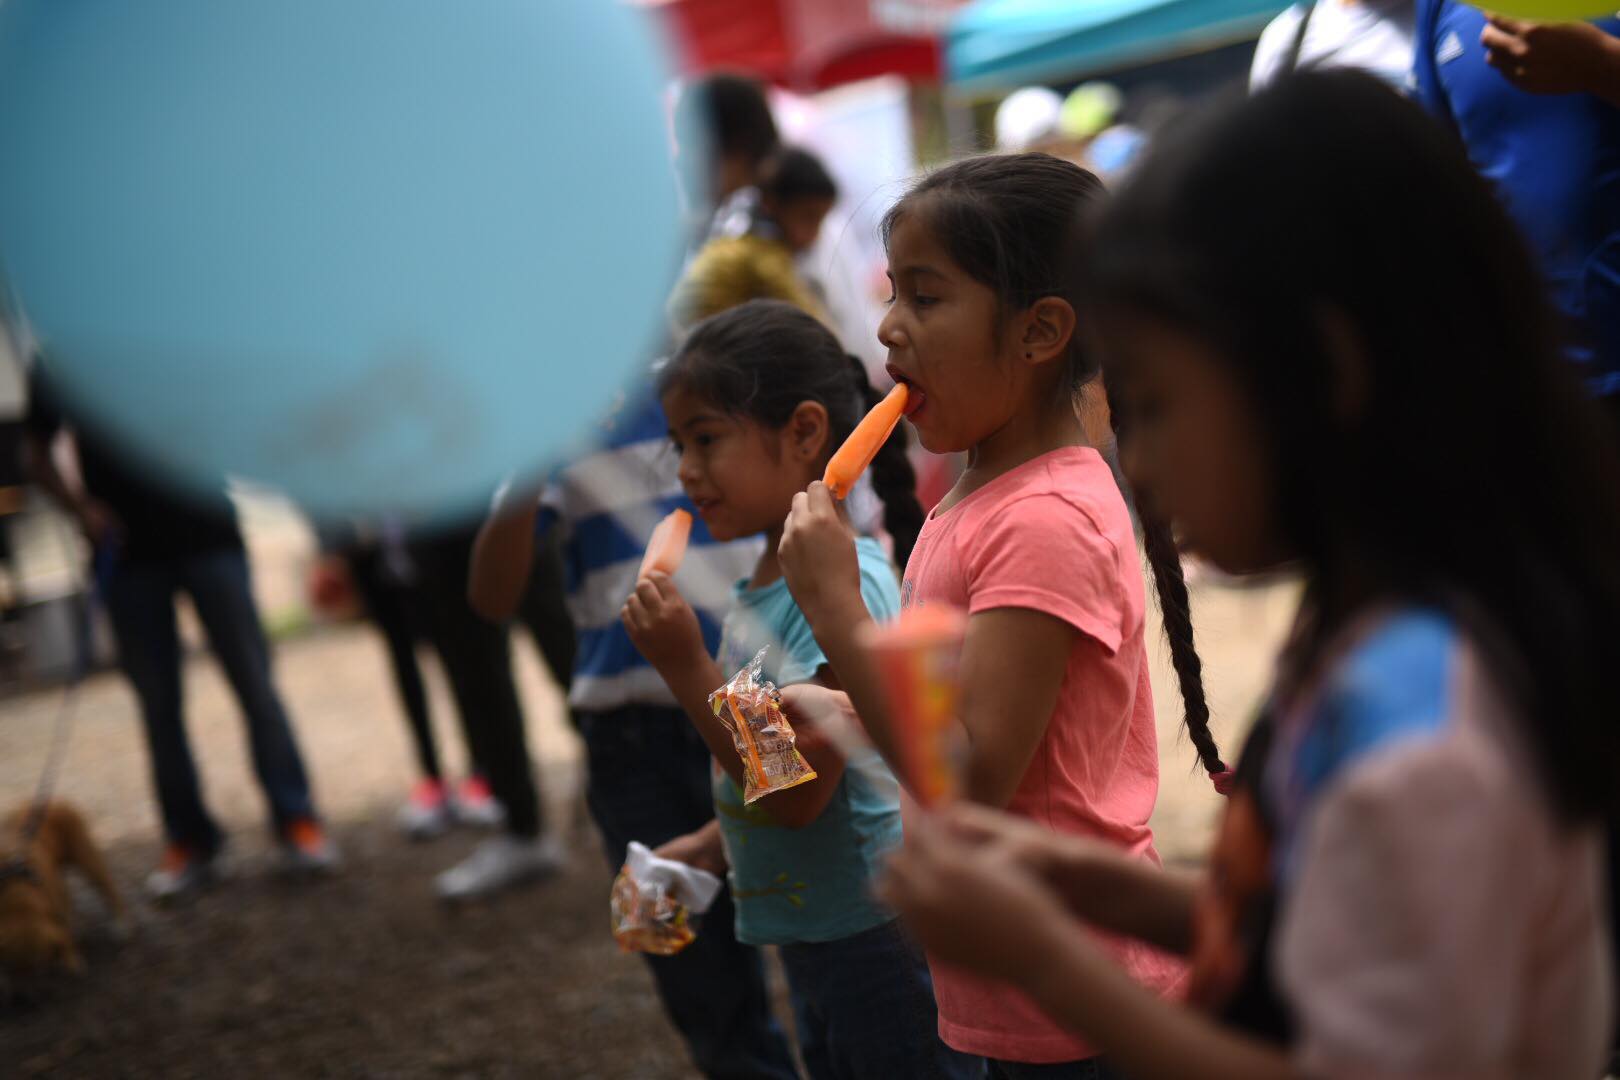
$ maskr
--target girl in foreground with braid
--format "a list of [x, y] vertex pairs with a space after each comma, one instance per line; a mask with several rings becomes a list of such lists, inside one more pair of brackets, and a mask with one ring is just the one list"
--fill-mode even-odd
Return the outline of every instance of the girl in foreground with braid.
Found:
[[[1023, 989], [1066, 1029], [1084, 1036], [1133, 1080], [1164, 1078], [1590, 1078], [1600, 1075], [1613, 1008], [1603, 886], [1602, 825], [1616, 821], [1620, 749], [1615, 673], [1620, 664], [1620, 457], [1611, 432], [1558, 351], [1557, 328], [1529, 254], [1491, 188], [1416, 107], [1362, 73], [1302, 74], [1181, 130], [1143, 163], [1089, 238], [1081, 288], [1119, 422], [1123, 466], [1144, 509], [1169, 517], [1186, 544], [1231, 574], [1295, 565], [1306, 579], [1305, 601], [1264, 710], [1242, 756], [1206, 874], [1148, 873], [1111, 850], [969, 806], [908, 828], [883, 890], [933, 956]], [[1186, 1002], [1167, 1002], [1124, 978], [1092, 940], [1093, 927], [1156, 943], [1192, 958]]]
[[[967, 159], [928, 176], [894, 207], [885, 226], [894, 296], [879, 336], [889, 349], [889, 374], [908, 387], [908, 414], [927, 450], [970, 454], [963, 478], [928, 517], [905, 568], [903, 606], [950, 605], [969, 613], [960, 663], [960, 721], [968, 751], [963, 795], [1056, 832], [1094, 838], [1156, 873], [1158, 861], [1149, 822], [1158, 787], [1158, 757], [1149, 670], [1144, 581], [1130, 515], [1107, 462], [1088, 442], [1075, 408], [1075, 393], [1098, 374], [1091, 353], [1080, 346], [1075, 308], [1062, 289], [1074, 221], [1102, 192], [1096, 177], [1054, 156], [1028, 154]], [[813, 688], [792, 688], [783, 696], [790, 715], [851, 706], [879, 749], [897, 769], [903, 760], [875, 672], [857, 640], [869, 617], [860, 601], [857, 549], [825, 484], [797, 496], [778, 550], [788, 584], [848, 698]], [[942, 1037], [949, 1046], [990, 1059], [992, 1076], [1107, 1077], [1092, 1045], [1047, 1017], [1031, 998], [953, 967], [932, 964]], [[1169, 622], [1192, 738], [1210, 774], [1225, 773], [1209, 732], [1179, 564], [1167, 534], [1150, 526], [1147, 545]], [[1117, 939], [1107, 947], [1137, 985], [1165, 993], [1183, 978], [1182, 962], [1145, 943]]]

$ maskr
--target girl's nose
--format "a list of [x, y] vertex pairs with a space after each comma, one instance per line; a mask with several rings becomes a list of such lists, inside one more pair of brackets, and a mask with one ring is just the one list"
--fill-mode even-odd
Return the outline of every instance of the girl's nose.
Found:
[[903, 349], [908, 341], [904, 331], [900, 325], [900, 319], [895, 308], [891, 308], [885, 315], [878, 328], [877, 335], [879, 342], [886, 348], [892, 350]]
[[694, 485], [699, 476], [699, 471], [693, 455], [690, 451], [682, 453], [679, 458], [677, 468], [677, 479], [684, 489], [688, 489]]

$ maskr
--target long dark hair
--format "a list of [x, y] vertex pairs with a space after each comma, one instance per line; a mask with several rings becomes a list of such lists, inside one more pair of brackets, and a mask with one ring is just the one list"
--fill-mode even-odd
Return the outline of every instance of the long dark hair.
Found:
[[[1042, 152], [971, 157], [942, 168], [921, 179], [884, 217], [881, 231], [886, 244], [895, 225], [906, 215], [917, 214], [962, 270], [995, 293], [1001, 320], [1047, 296], [1061, 296], [1075, 303], [1073, 266], [1079, 217], [1101, 200], [1105, 188], [1095, 175], [1067, 161]], [[1179, 554], [1165, 524], [1142, 515], [1144, 547], [1152, 573], [1184, 705], [1185, 725], [1203, 767], [1214, 777], [1226, 771], [1208, 725], [1209, 714]], [[1075, 394], [1099, 375], [1098, 361], [1076, 332], [1065, 359], [1068, 390]]]
[[[1616, 809], [1620, 732], [1614, 674], [1620, 667], [1620, 453], [1599, 409], [1582, 394], [1525, 244], [1489, 186], [1475, 173], [1460, 147], [1414, 106], [1365, 75], [1335, 73], [1292, 76], [1248, 101], [1225, 104], [1151, 153], [1092, 233], [1085, 289], [1098, 311], [1125, 308], [1179, 328], [1212, 346], [1248, 394], [1274, 471], [1283, 538], [1305, 567], [1313, 630], [1289, 662], [1298, 676], [1355, 613], [1381, 601], [1438, 604], [1468, 629], [1515, 694], [1556, 805], [1573, 820]], [[1347, 395], [1343, 343], [1349, 340], [1358, 360]]]
[[[806, 400], [820, 403], [828, 412], [833, 450], [882, 396], [872, 385], [862, 362], [846, 353], [836, 337], [818, 320], [788, 302], [754, 299], [698, 322], [660, 376], [660, 395], [678, 385], [733, 415], [744, 416], [774, 431], [786, 426], [795, 409]], [[884, 526], [893, 541], [896, 561], [904, 567], [923, 523], [924, 513], [915, 493], [915, 475], [906, 453], [905, 425], [899, 425], [875, 458], [869, 470], [874, 490], [884, 504]]]

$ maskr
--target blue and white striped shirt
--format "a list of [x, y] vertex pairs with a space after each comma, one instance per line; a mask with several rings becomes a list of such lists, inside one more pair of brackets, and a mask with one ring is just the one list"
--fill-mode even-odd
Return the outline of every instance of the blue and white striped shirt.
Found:
[[[570, 703], [577, 710], [602, 711], [626, 706], [675, 705], [675, 699], [656, 672], [640, 655], [621, 625], [619, 612], [635, 585], [639, 565], [654, 525], [676, 507], [692, 509], [677, 480], [678, 459], [671, 446], [663, 411], [648, 382], [617, 410], [585, 452], [555, 471], [542, 497], [541, 530], [556, 524], [561, 526], [568, 606], [579, 638]], [[700, 518], [695, 520], [686, 557], [674, 581], [698, 615], [711, 655], [715, 652], [734, 581], [749, 574], [762, 549], [762, 537], [720, 544], [711, 537]]]

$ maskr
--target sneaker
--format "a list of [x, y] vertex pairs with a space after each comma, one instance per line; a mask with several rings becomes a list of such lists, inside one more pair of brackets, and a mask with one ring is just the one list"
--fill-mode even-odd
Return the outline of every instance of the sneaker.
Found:
[[437, 876], [435, 886], [438, 896], [445, 901], [469, 900], [490, 895], [508, 887], [549, 877], [566, 866], [567, 856], [559, 840], [550, 835], [533, 840], [501, 834], [484, 841], [464, 861]]
[[318, 822], [310, 818], [303, 818], [291, 822], [282, 832], [282, 866], [286, 872], [300, 874], [323, 874], [335, 871], [340, 866], [340, 858], [336, 848]]
[[494, 798], [487, 782], [481, 775], [475, 774], [464, 779], [454, 798], [453, 813], [462, 824], [488, 828], [498, 828], [504, 821], [504, 810], [498, 800]]
[[399, 826], [411, 839], [424, 840], [444, 834], [452, 823], [451, 808], [446, 787], [441, 780], [430, 778], [422, 778], [414, 786], [407, 802], [399, 811]]
[[146, 879], [145, 886], [148, 893], [155, 901], [162, 903], [175, 902], [192, 895], [213, 884], [222, 876], [221, 860], [218, 856], [204, 857], [194, 853], [183, 845], [171, 844], [166, 847], [159, 866]]

